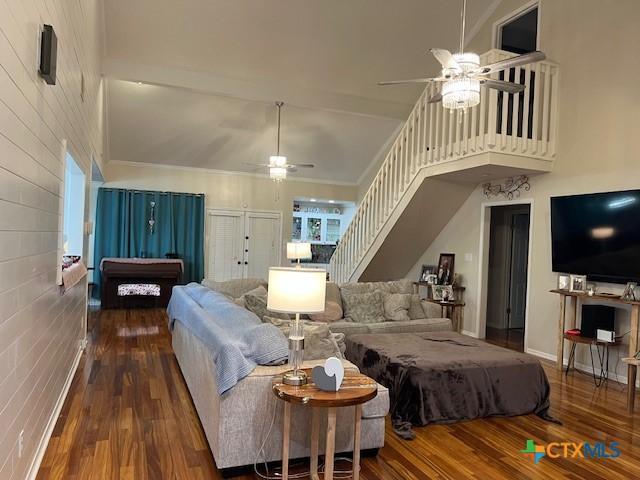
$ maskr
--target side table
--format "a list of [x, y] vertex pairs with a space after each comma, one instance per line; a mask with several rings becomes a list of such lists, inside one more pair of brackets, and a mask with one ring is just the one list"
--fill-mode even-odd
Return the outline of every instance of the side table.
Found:
[[[318, 454], [320, 423], [320, 409], [327, 408], [327, 420], [324, 480], [333, 480], [335, 447], [336, 417], [337, 408], [355, 406], [353, 456], [353, 479], [358, 480], [360, 468], [360, 449], [362, 404], [372, 399], [377, 395], [378, 385], [374, 380], [360, 373], [352, 371], [345, 371], [343, 382], [338, 392], [330, 392], [321, 390], [312, 383], [301, 386], [286, 385], [282, 383], [282, 375], [275, 376], [272, 381], [272, 388], [275, 395], [284, 402], [283, 442], [282, 453], [282, 480], [288, 480], [289, 446], [290, 432], [291, 404], [297, 404], [312, 408], [312, 423], [310, 457], [310, 479], [318, 480]], [[309, 379], [311, 379], [311, 369], [305, 369]]]
[[460, 332], [464, 323], [464, 311], [465, 303], [461, 301], [446, 301], [431, 299], [423, 299], [426, 301], [440, 306], [442, 311], [442, 316], [451, 319], [454, 331]]

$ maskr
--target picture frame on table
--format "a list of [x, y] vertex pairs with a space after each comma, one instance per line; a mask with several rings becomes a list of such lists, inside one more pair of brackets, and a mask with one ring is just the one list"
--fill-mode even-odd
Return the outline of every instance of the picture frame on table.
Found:
[[425, 283], [430, 284], [430, 280], [432, 280], [434, 275], [435, 275], [436, 267], [435, 265], [422, 265], [422, 268], [419, 280], [420, 283]]
[[437, 275], [437, 285], [451, 285], [454, 278], [454, 274], [455, 254], [451, 253], [441, 253], [438, 264]]
[[569, 291], [577, 293], [586, 293], [587, 285], [587, 279], [586, 275], [570, 275]]
[[560, 290], [568, 291], [570, 286], [570, 275], [568, 274], [562, 274], [562, 273], [558, 275], [558, 282], [557, 289]]
[[452, 285], [433, 285], [432, 290], [433, 300], [445, 302], [450, 302], [454, 301], [454, 293]]

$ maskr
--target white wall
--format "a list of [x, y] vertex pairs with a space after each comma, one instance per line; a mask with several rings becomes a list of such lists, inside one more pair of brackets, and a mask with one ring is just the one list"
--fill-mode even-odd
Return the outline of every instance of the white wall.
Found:
[[[560, 64], [560, 112], [558, 153], [552, 173], [541, 175], [531, 179], [531, 190], [522, 196], [532, 201], [532, 240], [526, 349], [551, 357], [555, 356], [559, 299], [548, 291], [556, 286], [557, 275], [551, 271], [550, 196], [640, 188], [640, 144], [637, 140], [640, 105], [637, 95], [637, 79], [640, 75], [640, 56], [633, 54], [633, 46], [640, 44], [640, 29], [636, 26], [640, 15], [640, 2], [633, 0], [541, 0], [540, 46], [550, 59]], [[456, 269], [464, 278], [466, 303], [464, 329], [478, 334], [480, 216], [482, 203], [486, 201], [479, 186], [407, 275], [417, 278], [421, 263], [435, 263], [440, 252], [449, 251], [456, 253]], [[628, 311], [621, 311], [617, 321], [617, 330], [621, 333], [628, 331]], [[605, 291], [621, 291], [620, 286], [600, 285]], [[489, 41], [491, 31], [483, 31], [477, 38]], [[478, 51], [486, 51], [492, 45], [484, 44], [473, 47]], [[472, 261], [464, 262], [465, 252], [472, 255]], [[496, 19], [505, 14], [502, 3]], [[505, 6], [526, 3], [510, 0]], [[626, 349], [620, 348], [620, 353], [625, 357]], [[626, 371], [620, 366], [619, 371], [623, 375]], [[616, 363], [615, 352], [612, 364]]]
[[[58, 263], [58, 239], [63, 200], [61, 194], [64, 175], [64, 138], [86, 176], [90, 170], [91, 153], [98, 158], [102, 155], [102, 95], [99, 60], [101, 32], [100, 6], [98, 0], [73, 1], [69, 0], [3, 0], [0, 9], [0, 479], [24, 479], [39, 451], [39, 445], [50, 421], [55, 422], [55, 408], [79, 351], [79, 341], [84, 335], [86, 285], [82, 284], [61, 296], [55, 282]], [[58, 38], [57, 86], [46, 85], [37, 75], [38, 27], [44, 23], [53, 24]], [[84, 103], [80, 97], [80, 72], [84, 72], [86, 90]], [[18, 456], [18, 435], [23, 430], [24, 443], [22, 456]]]
[[282, 262], [286, 261], [285, 243], [291, 237], [294, 199], [299, 197], [325, 199], [332, 199], [338, 202], [354, 202], [357, 196], [357, 187], [298, 181], [291, 178], [277, 185], [267, 177], [215, 172], [209, 170], [179, 167], [156, 166], [149, 164], [130, 164], [118, 162], [107, 162], [103, 171], [105, 179], [104, 187], [199, 193], [205, 193], [206, 208], [225, 209], [260, 210], [281, 212], [283, 221], [282, 237], [283, 241], [281, 258]]

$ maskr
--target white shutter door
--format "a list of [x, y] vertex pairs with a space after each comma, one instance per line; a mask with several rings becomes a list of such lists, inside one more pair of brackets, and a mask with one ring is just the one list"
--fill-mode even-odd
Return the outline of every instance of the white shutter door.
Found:
[[244, 235], [243, 214], [239, 212], [216, 212], [210, 211], [208, 217], [209, 222], [208, 256], [208, 264], [207, 277], [212, 280], [221, 281], [243, 277], [243, 243]]
[[246, 240], [247, 258], [248, 264], [246, 269], [247, 277], [254, 277], [267, 279], [269, 267], [280, 265], [280, 257], [281, 241], [280, 237], [281, 225], [281, 215], [275, 214], [252, 212], [248, 212], [246, 218], [246, 234], [249, 238]]

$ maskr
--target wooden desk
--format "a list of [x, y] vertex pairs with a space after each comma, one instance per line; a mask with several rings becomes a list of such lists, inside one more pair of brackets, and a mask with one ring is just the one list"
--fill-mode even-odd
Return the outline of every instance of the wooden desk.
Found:
[[[300, 387], [282, 384], [282, 375], [275, 376], [272, 382], [272, 389], [275, 395], [284, 402], [284, 414], [282, 460], [282, 480], [288, 480], [289, 443], [290, 433], [291, 403], [312, 407], [312, 423], [310, 465], [310, 479], [318, 480], [319, 421], [320, 417], [320, 408], [327, 408], [328, 415], [326, 436], [324, 480], [333, 480], [336, 422], [336, 409], [340, 407], [355, 406], [354, 425], [353, 470], [353, 480], [359, 480], [360, 462], [360, 433], [362, 409], [362, 404], [372, 399], [377, 395], [378, 385], [374, 380], [360, 373], [352, 371], [345, 371], [342, 385], [337, 392], [322, 391], [311, 382]], [[312, 376], [311, 369], [304, 369], [310, 380]]]
[[441, 306], [442, 314], [443, 318], [450, 318], [451, 320], [454, 331], [459, 332], [461, 329], [464, 322], [464, 311], [465, 303], [461, 301], [443, 301], [432, 299], [424, 299], [425, 301], [436, 304]]
[[[557, 364], [558, 371], [562, 371], [563, 365], [564, 342], [565, 338], [565, 331], [576, 327], [577, 310], [579, 305], [579, 300], [585, 299], [614, 303], [631, 306], [631, 321], [629, 337], [629, 358], [624, 358], [622, 361], [628, 365], [628, 381], [627, 385], [628, 393], [627, 405], [630, 413], [634, 411], [635, 391], [635, 385], [638, 365], [640, 362], [631, 360], [638, 350], [638, 336], [640, 320], [640, 301], [630, 301], [621, 299], [619, 296], [612, 296], [600, 294], [595, 294], [590, 296], [585, 293], [573, 292], [555, 289], [550, 291], [560, 295], [560, 311], [558, 327]], [[566, 299], [571, 298], [571, 315], [568, 326], [566, 324]]]

